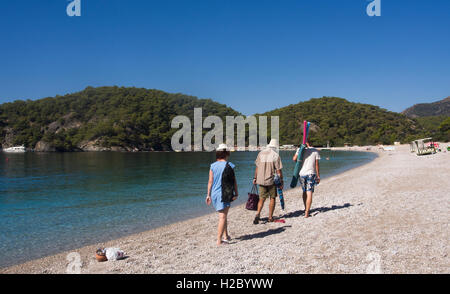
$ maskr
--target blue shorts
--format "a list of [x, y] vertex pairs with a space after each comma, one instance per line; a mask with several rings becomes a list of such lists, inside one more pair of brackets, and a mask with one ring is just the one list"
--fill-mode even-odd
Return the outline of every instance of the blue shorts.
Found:
[[310, 175], [304, 176], [300, 176], [300, 181], [303, 191], [304, 192], [305, 192], [309, 191], [314, 192], [314, 188], [316, 181], [316, 175], [314, 174]]

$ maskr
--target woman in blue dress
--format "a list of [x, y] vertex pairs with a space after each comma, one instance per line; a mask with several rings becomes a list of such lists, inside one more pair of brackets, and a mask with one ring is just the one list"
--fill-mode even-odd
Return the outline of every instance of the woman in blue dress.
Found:
[[[234, 169], [235, 165], [228, 161], [230, 154], [225, 144], [220, 144], [216, 151], [216, 161], [210, 166], [208, 186], [206, 201], [207, 205], [213, 204], [214, 208], [219, 214], [217, 245], [227, 244], [231, 239], [228, 233], [227, 226], [227, 217], [230, 206], [230, 202], [222, 202], [222, 175], [227, 163]], [[235, 197], [231, 200], [233, 201], [237, 199], [238, 195], [237, 185], [235, 180]]]

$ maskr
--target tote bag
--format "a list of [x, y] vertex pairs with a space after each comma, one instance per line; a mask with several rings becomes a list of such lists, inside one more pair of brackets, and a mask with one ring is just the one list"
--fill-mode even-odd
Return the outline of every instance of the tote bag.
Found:
[[246, 209], [256, 211], [258, 206], [259, 198], [258, 190], [257, 185], [253, 185], [251, 190], [248, 194], [248, 199], [246, 205]]

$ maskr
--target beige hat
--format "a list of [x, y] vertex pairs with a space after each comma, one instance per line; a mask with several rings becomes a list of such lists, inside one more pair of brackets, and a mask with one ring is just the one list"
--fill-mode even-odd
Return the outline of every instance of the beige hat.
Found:
[[268, 147], [275, 148], [279, 148], [279, 144], [277, 139], [271, 139], [270, 143], [268, 143], [270, 144], [266, 146]]
[[216, 149], [216, 151], [227, 151], [228, 149], [227, 145], [222, 143], [223, 144], [219, 144], [219, 145]]

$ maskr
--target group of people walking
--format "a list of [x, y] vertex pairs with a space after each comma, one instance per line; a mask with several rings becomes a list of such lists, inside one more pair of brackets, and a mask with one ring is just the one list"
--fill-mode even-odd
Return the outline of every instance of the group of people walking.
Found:
[[[234, 177], [234, 173], [230, 173], [227, 168], [235, 169], [235, 165], [229, 162], [230, 152], [226, 144], [220, 144], [216, 150], [216, 161], [210, 165], [208, 186], [206, 200], [207, 205], [213, 205], [219, 216], [217, 239], [217, 245], [228, 244], [231, 240], [228, 230], [228, 222], [227, 218], [231, 202], [237, 199], [239, 195], [235, 178], [231, 187], [233, 195], [228, 197], [224, 197], [230, 189], [226, 187], [230, 181], [224, 182], [224, 178], [230, 176]], [[274, 222], [273, 212], [274, 213], [277, 195], [277, 188], [274, 181], [275, 177], [279, 179], [278, 189], [284, 189], [283, 171], [282, 173], [283, 166], [281, 158], [278, 152], [279, 147], [276, 139], [272, 139], [267, 147], [258, 153], [255, 163], [256, 167], [254, 173], [253, 184], [259, 186], [259, 202], [253, 224], [257, 225], [260, 221], [260, 217], [262, 209], [266, 200], [269, 199], [269, 211], [268, 222]], [[303, 164], [299, 174], [299, 177], [303, 192], [302, 196], [305, 208], [304, 218], [309, 217], [313, 194], [315, 185], [320, 182], [319, 164], [320, 156], [318, 150], [310, 146], [309, 142], [306, 143], [307, 147], [303, 154]], [[297, 161], [300, 149], [297, 150], [292, 160]]]

